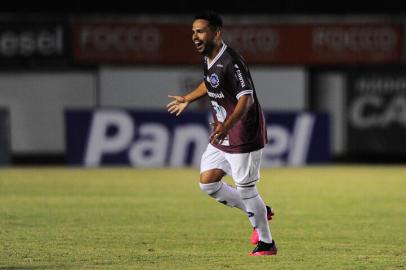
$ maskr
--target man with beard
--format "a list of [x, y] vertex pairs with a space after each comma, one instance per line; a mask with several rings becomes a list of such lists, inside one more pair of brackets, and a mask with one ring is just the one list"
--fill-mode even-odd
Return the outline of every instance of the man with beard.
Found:
[[[268, 222], [273, 214], [272, 208], [265, 205], [256, 188], [256, 183], [259, 179], [262, 149], [267, 143], [266, 125], [263, 113], [257, 98], [253, 82], [247, 65], [242, 57], [222, 41], [222, 18], [214, 12], [206, 12], [195, 17], [192, 26], [192, 38], [198, 53], [204, 57], [204, 80], [192, 91], [184, 96], [169, 96], [172, 100], [167, 106], [169, 112], [178, 116], [187, 108], [190, 103], [206, 95], [210, 98], [211, 110], [215, 121], [213, 131], [209, 138], [210, 142], [202, 156], [200, 172], [200, 188], [209, 195], [227, 206], [239, 208], [247, 214], [254, 229], [251, 238], [251, 242], [256, 245], [255, 249], [249, 254], [253, 256], [272, 255], [277, 254], [277, 248], [271, 234]], [[222, 179], [226, 174], [230, 175], [236, 184], [236, 188], [227, 185]]]

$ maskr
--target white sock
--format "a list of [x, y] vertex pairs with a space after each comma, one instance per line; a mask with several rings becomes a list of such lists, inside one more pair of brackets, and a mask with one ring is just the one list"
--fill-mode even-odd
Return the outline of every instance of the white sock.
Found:
[[254, 224], [257, 229], [260, 241], [267, 243], [272, 243], [272, 237], [269, 226], [268, 222], [267, 217], [266, 207], [255, 186], [248, 187], [236, 187], [246, 208], [250, 220], [252, 224]]
[[207, 193], [209, 195], [214, 198], [218, 201], [230, 207], [235, 207], [240, 209], [246, 213], [246, 209], [245, 205], [242, 200], [238, 191], [234, 188], [228, 185], [225, 182], [221, 181], [217, 181], [219, 182], [215, 182], [206, 184], [199, 183], [201, 189]]

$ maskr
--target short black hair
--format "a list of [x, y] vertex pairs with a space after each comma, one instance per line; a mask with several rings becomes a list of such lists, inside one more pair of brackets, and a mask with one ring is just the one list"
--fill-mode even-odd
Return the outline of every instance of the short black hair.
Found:
[[205, 20], [209, 22], [209, 26], [216, 29], [221, 28], [222, 28], [223, 24], [223, 22], [221, 16], [217, 13], [213, 11], [206, 11], [204, 12], [199, 14], [194, 17], [194, 21], [200, 19], [201, 19]]

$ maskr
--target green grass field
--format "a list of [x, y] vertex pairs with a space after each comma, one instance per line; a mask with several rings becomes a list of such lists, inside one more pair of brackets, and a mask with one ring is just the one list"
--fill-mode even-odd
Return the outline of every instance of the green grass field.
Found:
[[263, 169], [258, 188], [264, 200], [275, 208], [276, 215], [271, 223], [272, 234], [279, 248], [277, 256], [252, 257], [246, 256], [254, 247], [248, 242], [251, 230], [247, 217], [239, 210], [226, 207], [203, 193], [197, 185], [198, 169], [134, 169], [124, 168], [88, 169], [42, 168], [0, 169], [0, 269], [308, 269], [406, 269], [406, 167], [327, 166], [321, 167]]

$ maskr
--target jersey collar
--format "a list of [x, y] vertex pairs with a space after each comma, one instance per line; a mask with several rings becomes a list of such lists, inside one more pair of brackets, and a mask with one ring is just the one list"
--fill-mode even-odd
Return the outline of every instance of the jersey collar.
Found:
[[223, 41], [222, 44], [223, 45], [220, 51], [219, 52], [210, 64], [209, 63], [207, 56], [206, 59], [208, 69], [210, 69], [216, 62], [221, 56], [224, 52], [226, 50], [227, 46]]

